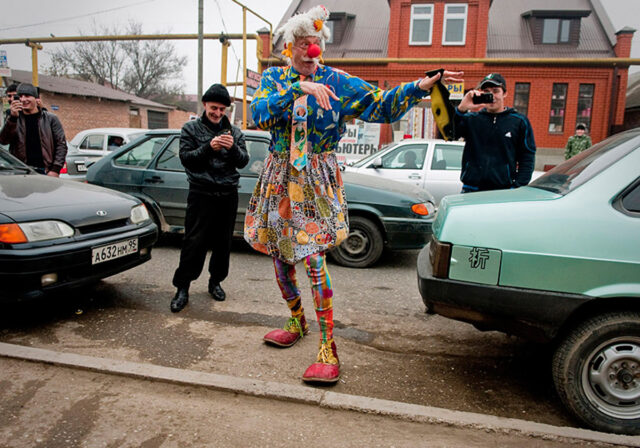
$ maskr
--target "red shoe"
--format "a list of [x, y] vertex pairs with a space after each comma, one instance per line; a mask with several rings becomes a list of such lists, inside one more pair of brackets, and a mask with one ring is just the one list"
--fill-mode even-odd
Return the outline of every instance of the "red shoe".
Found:
[[304, 314], [299, 321], [297, 318], [292, 317], [289, 319], [283, 329], [276, 329], [266, 334], [263, 338], [264, 341], [269, 344], [281, 347], [291, 347], [309, 331], [309, 328]]
[[339, 361], [335, 344], [333, 340], [330, 342], [326, 342], [321, 344], [316, 362], [309, 366], [303, 375], [302, 380], [306, 382], [313, 382], [334, 383], [338, 381], [340, 376]]

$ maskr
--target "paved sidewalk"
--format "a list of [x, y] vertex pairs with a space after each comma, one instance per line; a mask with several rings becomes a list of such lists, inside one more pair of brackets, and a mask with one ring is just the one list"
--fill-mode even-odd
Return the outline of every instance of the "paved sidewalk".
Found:
[[[278, 402], [292, 402], [297, 405], [304, 404], [323, 409], [339, 411], [354, 411], [358, 413], [390, 417], [400, 421], [421, 423], [463, 430], [471, 430], [508, 436], [529, 438], [532, 446], [538, 444], [545, 445], [551, 441], [559, 444], [627, 446], [640, 448], [640, 437], [624, 436], [566, 427], [560, 427], [527, 421], [404, 403], [332, 392], [326, 388], [317, 388], [237, 377], [119, 360], [80, 355], [4, 343], [0, 343], [0, 356], [19, 360], [30, 361], [75, 369], [87, 370], [110, 375], [121, 375], [130, 378], [188, 386], [203, 387], [211, 390], [278, 400]], [[439, 446], [458, 446], [445, 444]], [[0, 378], [4, 382], [9, 378]]]

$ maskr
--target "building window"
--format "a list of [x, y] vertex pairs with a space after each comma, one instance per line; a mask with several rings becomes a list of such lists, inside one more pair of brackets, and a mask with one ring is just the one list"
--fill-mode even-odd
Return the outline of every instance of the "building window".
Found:
[[592, 110], [594, 90], [594, 84], [580, 84], [579, 89], [576, 124], [584, 124], [589, 130], [590, 128], [591, 116]]
[[560, 83], [554, 83], [553, 86], [551, 103], [549, 125], [549, 133], [562, 133], [564, 129], [564, 117], [565, 113], [568, 84]]
[[330, 20], [327, 20], [324, 25], [327, 26], [330, 32], [330, 37], [324, 42], [327, 44], [332, 44], [334, 41], [334, 21]]
[[410, 36], [410, 45], [431, 45], [433, 22], [433, 5], [429, 4], [416, 4], [412, 6], [411, 13]]
[[467, 6], [466, 4], [446, 4], [445, 7], [444, 24], [442, 44], [445, 45], [464, 45], [466, 38]]
[[551, 18], [543, 19], [542, 44], [548, 44], [569, 43], [571, 21], [566, 19]]
[[515, 86], [514, 103], [514, 107], [517, 111], [523, 115], [528, 116], [528, 107], [530, 91], [530, 83], [516, 83]]

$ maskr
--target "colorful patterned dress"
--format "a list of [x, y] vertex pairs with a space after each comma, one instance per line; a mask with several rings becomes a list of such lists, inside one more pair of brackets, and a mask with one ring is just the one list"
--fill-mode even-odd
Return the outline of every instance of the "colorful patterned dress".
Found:
[[314, 74], [303, 80], [325, 84], [339, 97], [339, 101], [331, 99], [332, 110], [322, 110], [312, 95], [307, 96], [306, 139], [307, 157], [306, 166], [299, 171], [289, 163], [292, 129], [298, 142], [302, 131], [299, 125], [294, 123], [294, 103], [305, 95], [300, 86], [301, 75], [292, 67], [272, 67], [263, 73], [260, 87], [256, 92], [251, 103], [253, 118], [257, 126], [272, 133], [270, 152], [249, 203], [245, 220], [244, 235], [246, 240], [254, 249], [293, 265], [309, 255], [321, 252], [341, 243], [348, 235], [347, 203], [339, 168], [334, 151], [346, 129], [345, 123], [355, 118], [370, 122], [388, 123], [401, 118], [405, 112], [420, 101], [428, 93], [418, 88], [418, 82], [405, 83], [388, 91], [384, 91], [360, 79], [337, 69], [320, 65]]

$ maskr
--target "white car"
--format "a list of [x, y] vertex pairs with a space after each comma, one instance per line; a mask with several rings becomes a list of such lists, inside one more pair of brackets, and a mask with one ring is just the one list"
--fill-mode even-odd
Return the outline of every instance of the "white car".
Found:
[[[444, 196], [460, 193], [462, 188], [460, 179], [464, 141], [449, 141], [434, 139], [409, 139], [394, 143], [365, 158], [345, 167], [345, 171], [360, 173], [412, 184], [431, 192], [438, 205]], [[544, 172], [534, 171], [532, 180], [540, 176]]]
[[87, 170], [87, 166], [114, 150], [132, 141], [145, 134], [148, 129], [136, 128], [96, 128], [82, 131], [77, 134], [68, 144], [68, 150], [66, 158], [66, 162], [61, 172], [61, 177], [73, 180], [84, 180]]

